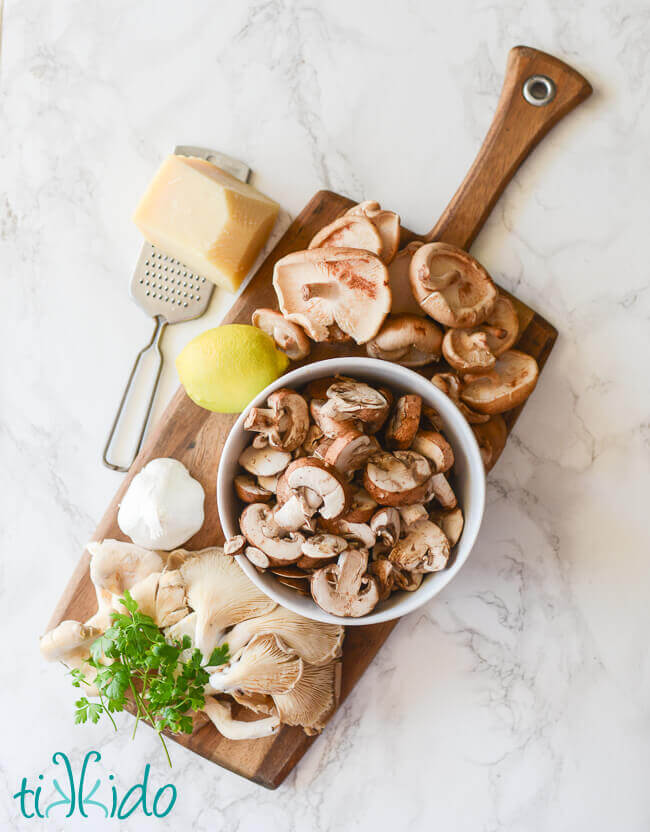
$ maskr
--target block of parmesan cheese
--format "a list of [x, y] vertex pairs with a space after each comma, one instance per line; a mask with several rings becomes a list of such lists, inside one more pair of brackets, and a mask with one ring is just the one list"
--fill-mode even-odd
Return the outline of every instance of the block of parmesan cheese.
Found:
[[193, 271], [217, 284], [233, 291], [240, 285], [268, 238], [279, 211], [278, 204], [249, 185], [243, 183], [209, 162], [198, 158], [170, 155], [161, 166], [139, 204], [132, 218], [146, 239], [186, 265]]

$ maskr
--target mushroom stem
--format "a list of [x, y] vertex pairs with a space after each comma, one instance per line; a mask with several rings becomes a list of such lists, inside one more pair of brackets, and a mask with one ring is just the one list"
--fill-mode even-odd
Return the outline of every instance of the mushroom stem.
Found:
[[212, 697], [206, 697], [203, 710], [222, 736], [232, 740], [255, 739], [269, 736], [276, 733], [280, 725], [280, 718], [276, 715], [253, 721], [234, 720], [231, 711], [231, 704], [220, 701]]

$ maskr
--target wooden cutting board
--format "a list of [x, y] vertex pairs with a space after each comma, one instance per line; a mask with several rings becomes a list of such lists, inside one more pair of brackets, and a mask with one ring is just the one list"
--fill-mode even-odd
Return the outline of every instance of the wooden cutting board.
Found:
[[[553, 57], [526, 47], [516, 47], [510, 51], [504, 85], [494, 120], [475, 161], [455, 196], [432, 231], [421, 236], [403, 228], [401, 246], [414, 239], [428, 241], [439, 240], [468, 249], [518, 166], [544, 135], [565, 115], [591, 94], [591, 85], [573, 69]], [[193, 404], [180, 387], [150, 435], [97, 528], [93, 539], [123, 538], [116, 521], [118, 505], [133, 476], [153, 457], [173, 457], [183, 462], [193, 476], [201, 482], [206, 494], [206, 517], [204, 527], [189, 542], [186, 548], [197, 549], [223, 542], [216, 503], [216, 473], [223, 444], [236, 416], [211, 413]], [[224, 738], [208, 723], [190, 736], [177, 741], [213, 762], [268, 788], [277, 788], [316, 738], [306, 736], [300, 728], [283, 727], [276, 736], [258, 740], [234, 742]], [[348, 209], [354, 202], [330, 191], [321, 191], [313, 197], [276, 246], [226, 316], [224, 323], [250, 323], [252, 310], [262, 306], [277, 307], [271, 281], [274, 263], [287, 253], [306, 248], [316, 232]], [[370, 626], [348, 628], [343, 652], [342, 700], [348, 695], [396, 624], [392, 622]], [[96, 609], [95, 594], [89, 576], [89, 556], [85, 551], [52, 617], [50, 628], [64, 619], [86, 620]], [[522, 332], [517, 347], [534, 356], [543, 367], [558, 334], [553, 326], [527, 306], [517, 300]], [[555, 98], [544, 106], [533, 106], [525, 100], [521, 90], [526, 80], [535, 75], [547, 76], [556, 84]], [[308, 362], [349, 354], [364, 354], [364, 349], [343, 345], [319, 344], [314, 346]], [[518, 417], [520, 409], [505, 414], [509, 430]]]

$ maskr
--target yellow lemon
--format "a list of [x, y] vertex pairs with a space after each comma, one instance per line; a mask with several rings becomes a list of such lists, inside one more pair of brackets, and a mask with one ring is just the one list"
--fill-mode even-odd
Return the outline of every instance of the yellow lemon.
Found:
[[248, 325], [230, 324], [208, 330], [190, 341], [175, 360], [181, 383], [187, 394], [196, 404], [211, 411], [233, 413], [242, 411], [257, 394], [285, 371], [289, 363], [288, 357], [277, 349], [272, 338], [260, 329]]

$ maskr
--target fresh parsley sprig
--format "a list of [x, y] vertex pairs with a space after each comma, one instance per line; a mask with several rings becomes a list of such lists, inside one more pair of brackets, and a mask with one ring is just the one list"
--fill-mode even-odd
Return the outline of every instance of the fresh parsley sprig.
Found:
[[[168, 730], [173, 733], [192, 733], [192, 719], [188, 712], [202, 708], [205, 703], [204, 687], [210, 679], [206, 668], [221, 665], [229, 661], [228, 644], [216, 647], [205, 665], [200, 650], [195, 647], [187, 659], [182, 656], [193, 647], [188, 635], [170, 644], [151, 617], [139, 611], [137, 603], [127, 590], [120, 600], [126, 612], [112, 614], [112, 625], [91, 645], [88, 665], [98, 671], [93, 683], [99, 691], [99, 702], [92, 702], [85, 696], [76, 701], [75, 723], [97, 722], [105, 713], [117, 730], [112, 714], [124, 710], [130, 696], [137, 711], [133, 737], [141, 719], [148, 719], [160, 738], [170, 767], [171, 761], [162, 732]], [[82, 670], [75, 669], [71, 671], [74, 686], [90, 685]]]

